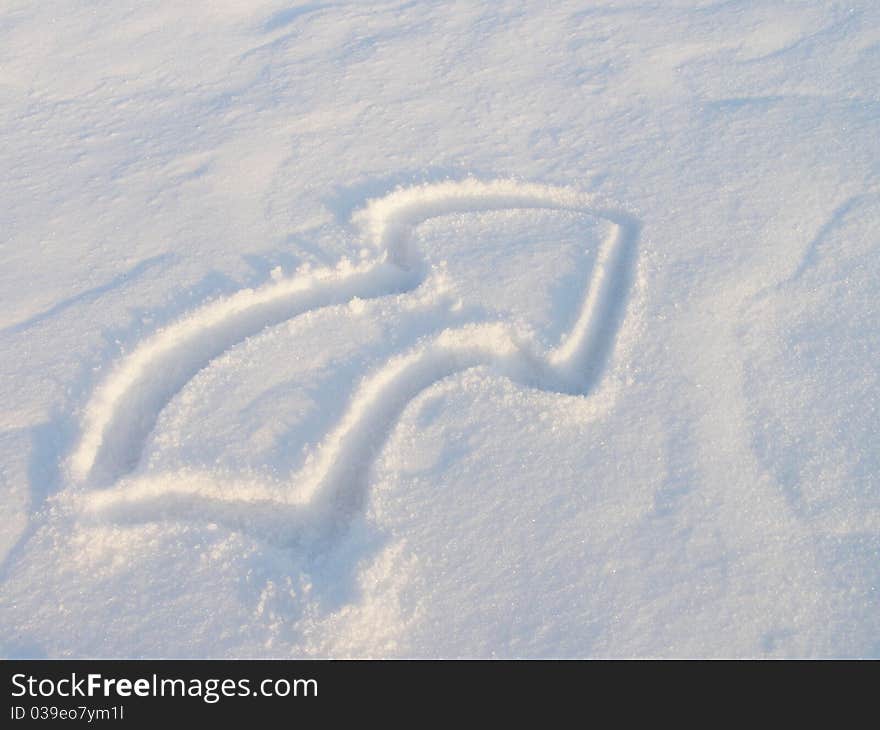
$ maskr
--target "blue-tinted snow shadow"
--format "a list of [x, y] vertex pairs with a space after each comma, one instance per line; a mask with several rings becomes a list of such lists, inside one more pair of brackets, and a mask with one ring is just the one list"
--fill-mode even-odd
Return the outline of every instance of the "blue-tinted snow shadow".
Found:
[[0, 329], [0, 335], [13, 334], [22, 332], [61, 313], [71, 307], [93, 301], [101, 296], [138, 278], [153, 269], [170, 262], [175, 256], [171, 253], [164, 253], [141, 261], [133, 267], [119, 274], [106, 283], [80, 293], [56, 303], [47, 309], [13, 325], [9, 325]]
[[28, 637], [16, 637], [10, 641], [0, 642], [0, 659], [16, 660], [27, 659], [45, 659], [49, 658], [44, 648], [36, 641]]
[[44, 522], [44, 508], [48, 498], [59, 490], [62, 483], [61, 465], [65, 454], [70, 447], [76, 431], [72, 418], [69, 414], [58, 412], [50, 419], [29, 429], [30, 452], [27, 469], [28, 493], [28, 513], [26, 526], [0, 562], [0, 584], [6, 580], [12, 567], [21, 555], [30, 540]]
[[335, 5], [327, 3], [306, 3], [306, 4], [295, 6], [278, 11], [274, 13], [266, 20], [262, 26], [263, 33], [270, 33], [286, 27], [301, 17], [323, 10], [335, 7]]

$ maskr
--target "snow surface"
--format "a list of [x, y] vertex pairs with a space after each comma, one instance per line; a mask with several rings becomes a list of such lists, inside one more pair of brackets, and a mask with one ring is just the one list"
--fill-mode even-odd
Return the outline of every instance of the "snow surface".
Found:
[[3, 656], [441, 656], [445, 657], [722, 656], [880, 656], [880, 4], [872, 0], [677, 0], [666, 2], [296, 2], [273, 0], [7, 2], [0, 9], [0, 650]]

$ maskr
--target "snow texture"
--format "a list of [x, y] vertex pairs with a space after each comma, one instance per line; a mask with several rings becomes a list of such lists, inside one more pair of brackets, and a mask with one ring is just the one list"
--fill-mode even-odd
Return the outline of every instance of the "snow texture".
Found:
[[880, 5], [872, 0], [746, 0], [295, 3], [289, 0], [12, 2], [0, 9], [0, 539], [0, 655], [14, 657], [755, 657], [880, 656], [880, 47]]

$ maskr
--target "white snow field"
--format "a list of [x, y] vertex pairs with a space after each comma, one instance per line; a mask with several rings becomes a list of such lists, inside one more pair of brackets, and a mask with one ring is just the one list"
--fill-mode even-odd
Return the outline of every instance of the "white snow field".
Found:
[[0, 656], [19, 657], [880, 657], [880, 3], [875, 0], [661, 0], [392, 2], [4, 0], [0, 10]]

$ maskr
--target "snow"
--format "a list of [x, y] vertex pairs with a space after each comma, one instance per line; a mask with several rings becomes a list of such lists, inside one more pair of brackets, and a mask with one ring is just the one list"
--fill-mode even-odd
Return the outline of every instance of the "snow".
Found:
[[0, 542], [0, 654], [5, 656], [384, 657], [880, 656], [880, 303], [880, 96], [880, 6], [871, 0], [598, 2], [128, 2], [7, 3], [0, 12]]

